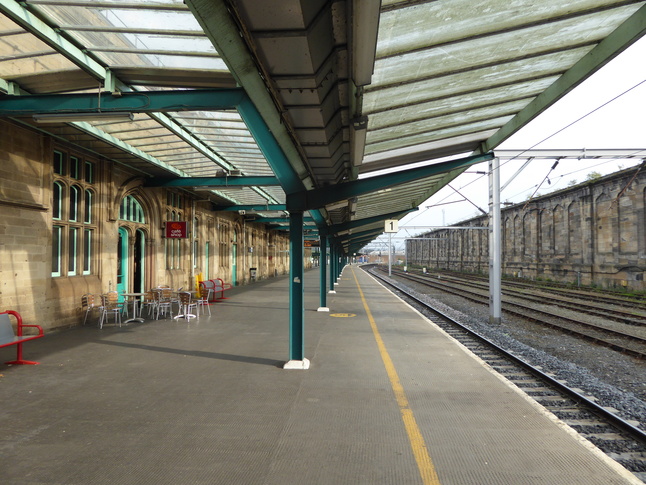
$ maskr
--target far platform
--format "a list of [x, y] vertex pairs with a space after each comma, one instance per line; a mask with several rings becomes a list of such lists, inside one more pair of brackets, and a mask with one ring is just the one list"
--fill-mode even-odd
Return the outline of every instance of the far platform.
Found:
[[[0, 366], [1, 436], [0, 476], [5, 485], [56, 484], [261, 484], [265, 485], [360, 484], [497, 484], [604, 485], [642, 483], [500, 377], [452, 339], [354, 265], [347, 267], [327, 304], [331, 312], [319, 312], [318, 270], [305, 272], [305, 355], [311, 362], [310, 370], [285, 370], [281, 367], [288, 358], [289, 278], [281, 277], [230, 290], [230, 299], [212, 305], [212, 316], [187, 321], [170, 319], [99, 328], [92, 325], [55, 333], [25, 345], [25, 356], [41, 362], [40, 366]], [[11, 359], [15, 350], [1, 350], [2, 361]]]

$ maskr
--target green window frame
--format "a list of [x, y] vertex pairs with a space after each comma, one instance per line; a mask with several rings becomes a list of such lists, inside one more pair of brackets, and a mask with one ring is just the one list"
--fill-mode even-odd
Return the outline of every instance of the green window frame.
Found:
[[62, 252], [62, 235], [63, 227], [54, 225], [52, 232], [52, 270], [51, 272], [53, 277], [61, 276]]
[[92, 253], [93, 233], [93, 229], [88, 229], [84, 229], [83, 246], [83, 275], [88, 275], [92, 274]]
[[75, 156], [70, 156], [69, 159], [69, 163], [70, 177], [77, 180], [79, 179], [81, 167], [79, 158]]
[[80, 190], [78, 186], [71, 186], [69, 193], [69, 203], [68, 220], [71, 222], [77, 222], [78, 218], [79, 210]]
[[55, 150], [53, 156], [53, 167], [54, 173], [62, 176], [66, 175], [66, 157], [64, 153], [60, 151]]
[[52, 212], [52, 218], [55, 220], [60, 220], [62, 217], [62, 201], [64, 197], [64, 186], [56, 181], [53, 185]]
[[69, 229], [67, 245], [68, 249], [68, 263], [67, 276], [75, 276], [77, 273], [77, 268], [78, 234], [79, 231], [77, 227], [70, 227]]
[[90, 190], [86, 189], [84, 192], [84, 224], [91, 224], [92, 222], [93, 213], [92, 211], [93, 207], [94, 193]]
[[85, 161], [84, 164], [84, 178], [85, 182], [90, 184], [94, 183], [94, 169], [95, 165], [94, 163], [89, 161]]

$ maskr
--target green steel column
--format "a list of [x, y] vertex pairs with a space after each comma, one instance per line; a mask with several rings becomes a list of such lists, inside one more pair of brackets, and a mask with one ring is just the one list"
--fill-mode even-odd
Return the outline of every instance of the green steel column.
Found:
[[304, 358], [304, 290], [303, 286], [304, 268], [303, 260], [304, 256], [303, 217], [303, 211], [290, 211], [290, 324], [289, 347], [289, 360], [283, 368], [290, 369], [309, 369], [309, 361]]
[[320, 254], [319, 258], [320, 264], [320, 306], [317, 311], [324, 312], [329, 312], [329, 308], [327, 307], [326, 298], [327, 290], [326, 286], [327, 250], [327, 237], [324, 235], [320, 235]]
[[340, 276], [341, 260], [341, 248], [338, 244], [336, 249], [335, 266], [335, 286], [338, 286], [338, 280]]
[[332, 239], [330, 239], [330, 260], [329, 277], [330, 275], [329, 282], [329, 294], [335, 294], [336, 292], [334, 286], [336, 278], [336, 260], [337, 256], [336, 252], [336, 248]]

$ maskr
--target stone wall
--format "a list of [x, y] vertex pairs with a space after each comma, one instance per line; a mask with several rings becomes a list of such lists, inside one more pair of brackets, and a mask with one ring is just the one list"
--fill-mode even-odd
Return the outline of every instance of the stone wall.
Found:
[[[132, 271], [122, 277], [124, 287], [130, 292], [138, 286], [148, 289], [163, 283], [176, 287], [193, 288], [196, 275], [244, 284], [251, 282], [250, 268], [257, 268], [256, 280], [286, 274], [289, 270], [289, 238], [286, 232], [270, 230], [264, 225], [252, 222], [235, 212], [213, 212], [211, 203], [195, 199], [185, 192], [173, 191], [175, 200], [181, 200], [181, 220], [189, 221], [195, 237], [174, 243], [175, 259], [169, 264], [169, 243], [163, 237], [164, 223], [169, 216], [169, 190], [144, 187], [144, 177], [122, 165], [100, 159], [76, 147], [58, 144], [50, 137], [6, 121], [0, 121], [0, 310], [19, 311], [27, 323], [41, 324], [46, 330], [75, 326], [83, 321], [81, 298], [84, 293], [103, 293], [117, 288], [118, 280], [120, 232], [127, 235], [127, 256], [130, 266], [139, 265], [138, 272]], [[61, 268], [61, 275], [55, 274], [53, 266], [53, 229], [56, 225], [64, 227], [61, 237], [66, 245], [70, 227], [76, 227], [79, 232], [91, 229], [91, 265], [87, 269], [81, 261], [71, 262], [68, 254], [63, 254], [66, 267]], [[85, 209], [84, 190], [91, 192], [91, 221], [85, 224], [80, 213], [76, 223], [70, 225], [65, 202], [60, 209], [63, 218], [56, 218], [54, 190], [55, 182], [68, 199], [73, 189], [80, 192], [79, 204]], [[93, 181], [88, 183], [82, 174], [76, 179], [55, 173], [53, 159], [55, 150], [93, 166]], [[145, 222], [126, 221], [120, 215], [120, 206], [125, 197], [133, 197], [142, 208]], [[234, 275], [233, 244], [237, 250], [236, 270]], [[310, 267], [310, 251], [305, 252], [305, 266]], [[143, 251], [143, 256], [135, 260], [136, 251]], [[197, 256], [193, 261], [193, 243]]]
[[[621, 287], [637, 291], [646, 291], [644, 276], [646, 269], [646, 214], [644, 209], [646, 194], [646, 170], [635, 168], [622, 171], [546, 195], [502, 210], [502, 270], [504, 275], [598, 286], [606, 288]], [[433, 240], [407, 241], [407, 260], [409, 265], [424, 266], [430, 268], [481, 273], [488, 273], [488, 230], [478, 229], [433, 230], [423, 236]], [[488, 219], [484, 216], [457, 223], [456, 226], [488, 227]]]

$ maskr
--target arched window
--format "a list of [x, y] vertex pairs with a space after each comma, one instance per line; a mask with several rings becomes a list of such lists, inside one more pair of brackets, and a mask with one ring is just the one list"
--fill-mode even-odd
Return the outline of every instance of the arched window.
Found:
[[140, 223], [145, 224], [145, 218], [143, 209], [141, 205], [137, 199], [134, 196], [130, 195], [125, 197], [122, 201], [120, 208], [120, 220]]
[[54, 181], [52, 187], [52, 218], [54, 222], [52, 226], [52, 253], [51, 276], [60, 277], [92, 274], [92, 251], [95, 231], [93, 211], [94, 197], [94, 190], [91, 184], [94, 179], [94, 162], [84, 161], [81, 157], [72, 155], [63, 151], [55, 150], [53, 154], [52, 169], [54, 176]]

